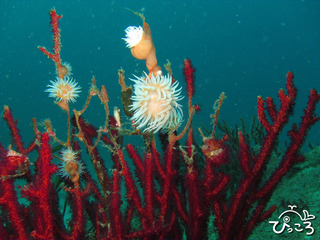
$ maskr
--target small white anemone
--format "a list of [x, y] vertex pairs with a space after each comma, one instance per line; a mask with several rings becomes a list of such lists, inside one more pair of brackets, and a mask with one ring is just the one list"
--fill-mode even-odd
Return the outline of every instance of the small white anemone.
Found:
[[78, 97], [80, 92], [81, 92], [81, 88], [76, 81], [72, 78], [68, 76], [67, 76], [62, 79], [62, 78], [57, 77], [55, 81], [50, 81], [51, 85], [47, 85], [48, 88], [44, 91], [49, 93], [49, 97], [57, 98], [55, 99], [58, 101], [64, 100], [68, 101], [75, 102], [75, 98]]
[[70, 179], [71, 177], [69, 172], [68, 171], [69, 167], [70, 169], [70, 164], [77, 166], [77, 169], [80, 176], [83, 171], [84, 167], [82, 163], [78, 161], [77, 160], [77, 153], [79, 152], [76, 152], [69, 148], [68, 148], [61, 151], [61, 159], [63, 160], [61, 164], [59, 166], [59, 175], [65, 178]]
[[145, 72], [145, 76], [141, 77], [136, 77], [136, 79], [130, 79], [134, 81], [134, 94], [132, 97], [133, 104], [130, 106], [132, 111], [134, 111], [133, 117], [131, 119], [138, 129], [144, 128], [144, 133], [145, 131], [157, 133], [160, 129], [163, 132], [172, 132], [180, 126], [183, 114], [182, 107], [178, 102], [183, 98], [181, 95], [181, 88], [178, 88], [178, 81], [172, 82], [172, 76], [168, 75], [167, 76], [159, 75], [155, 76], [152, 74], [150, 78]]
[[[72, 71], [72, 65], [71, 67], [70, 63], [66, 62], [62, 62], [61, 65], [61, 73], [64, 77], [69, 76], [69, 77], [73, 74]], [[56, 69], [56, 75], [59, 75], [58, 69]]]
[[61, 153], [61, 157], [64, 162], [72, 161], [76, 161], [77, 157], [77, 152], [76, 152], [69, 148], [62, 150]]
[[126, 47], [131, 48], [135, 46], [141, 41], [143, 34], [143, 29], [140, 25], [139, 27], [134, 26], [130, 26], [125, 29], [126, 37], [124, 38], [122, 38], [126, 43], [127, 44]]

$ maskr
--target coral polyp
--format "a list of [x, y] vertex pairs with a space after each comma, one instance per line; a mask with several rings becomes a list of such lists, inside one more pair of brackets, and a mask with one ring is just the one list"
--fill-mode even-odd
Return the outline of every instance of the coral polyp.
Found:
[[125, 29], [126, 36], [125, 38], [121, 38], [126, 42], [128, 48], [131, 48], [135, 46], [141, 41], [143, 34], [143, 28], [141, 26], [137, 27], [133, 26], [130, 26]]
[[165, 132], [170, 132], [176, 129], [181, 124], [183, 113], [181, 106], [178, 102], [183, 98], [181, 95], [181, 88], [178, 88], [178, 83], [176, 80], [173, 84], [171, 75], [164, 76], [159, 74], [155, 76], [151, 74], [150, 78], [145, 72], [145, 76], [141, 77], [136, 77], [136, 79], [132, 79], [134, 82], [134, 96], [132, 97], [133, 103], [131, 106], [131, 110], [135, 112], [131, 119], [139, 130], [140, 129], [144, 128], [144, 131], [157, 133], [161, 129]]
[[55, 81], [50, 81], [51, 85], [47, 85], [48, 88], [44, 91], [49, 93], [49, 97], [57, 98], [55, 99], [58, 101], [68, 101], [75, 102], [76, 99], [81, 91], [81, 87], [78, 84], [74, 79], [67, 76], [68, 77], [62, 78], [64, 79], [57, 77]]

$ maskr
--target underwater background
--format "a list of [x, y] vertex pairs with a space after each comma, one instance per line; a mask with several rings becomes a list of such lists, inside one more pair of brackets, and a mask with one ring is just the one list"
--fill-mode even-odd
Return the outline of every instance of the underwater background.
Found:
[[[279, 89], [285, 87], [285, 76], [288, 71], [293, 71], [298, 92], [295, 116], [301, 116], [303, 109], [306, 105], [308, 92], [312, 88], [320, 89], [320, 1], [281, 0], [277, 1], [141, 1], [24, 1], [0, 0], [0, 18], [0, 102], [10, 106], [19, 122], [19, 126], [24, 135], [29, 134], [33, 136], [33, 131], [30, 125], [33, 116], [39, 120], [46, 118], [51, 118], [56, 128], [64, 128], [65, 114], [53, 102], [44, 91], [50, 80], [54, 80], [56, 76], [54, 63], [38, 50], [37, 46], [46, 46], [49, 51], [53, 45], [49, 22], [49, 10], [54, 7], [63, 17], [60, 23], [62, 47], [62, 60], [71, 64], [73, 75], [82, 88], [83, 94], [73, 106], [78, 109], [84, 104], [87, 92], [90, 86], [92, 75], [96, 77], [97, 83], [106, 85], [109, 94], [111, 109], [115, 106], [121, 107], [117, 70], [122, 67], [128, 80], [134, 74], [139, 75], [146, 70], [144, 61], [140, 61], [133, 58], [122, 39], [125, 35], [124, 30], [129, 25], [137, 26], [142, 24], [142, 20], [126, 8], [142, 12], [151, 28], [160, 66], [171, 60], [174, 77], [185, 87], [182, 72], [183, 59], [187, 57], [191, 59], [196, 69], [196, 93], [194, 103], [201, 105], [202, 112], [193, 119], [195, 123], [210, 123], [213, 104], [223, 90], [228, 98], [224, 102], [221, 112], [220, 120], [225, 120], [232, 126], [239, 123], [239, 118], [244, 118], [249, 123], [256, 114], [256, 100], [258, 95], [276, 97]], [[317, 123], [310, 132], [308, 138], [313, 144], [319, 144], [320, 127]], [[1, 123], [0, 130], [0, 141], [4, 142], [8, 139], [6, 128]], [[97, 117], [93, 123], [99, 125], [104, 116], [99, 119], [99, 112], [89, 108]], [[184, 104], [185, 117], [188, 105]], [[60, 120], [63, 124], [56, 124]]]
[[[204, 125], [210, 129], [212, 109], [213, 104], [223, 90], [227, 97], [223, 104], [219, 121], [224, 120], [231, 126], [239, 125], [242, 117], [249, 126], [253, 116], [257, 115], [256, 103], [258, 96], [272, 96], [278, 105], [277, 93], [280, 88], [285, 88], [287, 71], [293, 71], [298, 94], [294, 116], [291, 121], [299, 122], [311, 87], [320, 90], [320, 1], [296, 0], [192, 1], [79, 1], [72, 0], [40, 1], [0, 0], [0, 106], [7, 105], [12, 109], [25, 142], [33, 138], [32, 118], [36, 117], [39, 122], [47, 118], [51, 119], [54, 127], [60, 138], [67, 138], [66, 114], [53, 103], [53, 99], [44, 91], [50, 80], [54, 80], [56, 76], [54, 63], [38, 50], [37, 46], [45, 46], [50, 52], [53, 45], [49, 22], [49, 10], [54, 7], [63, 17], [60, 23], [62, 48], [61, 53], [62, 60], [71, 64], [73, 76], [82, 88], [82, 92], [76, 103], [71, 108], [81, 109], [86, 99], [87, 93], [91, 85], [91, 79], [94, 75], [98, 85], [104, 84], [108, 90], [111, 110], [115, 106], [121, 108], [120, 89], [118, 82], [117, 70], [122, 67], [125, 71], [126, 81], [130, 85], [129, 79], [146, 71], [145, 62], [134, 59], [122, 39], [125, 35], [124, 31], [128, 25], [142, 25], [142, 20], [127, 9], [143, 13], [151, 29], [160, 67], [170, 59], [173, 74], [185, 91], [182, 70], [184, 58], [190, 58], [196, 69], [196, 93], [193, 102], [201, 105], [201, 112], [194, 117], [194, 127]], [[102, 105], [97, 101], [91, 104], [86, 114], [94, 126], [102, 125], [105, 117]], [[303, 149], [309, 153], [308, 142], [315, 146], [320, 145], [320, 126], [319, 121], [310, 131]], [[0, 120], [0, 142], [5, 146], [10, 145], [10, 136], [5, 122]], [[320, 218], [319, 206], [312, 200], [308, 207], [311, 213]], [[301, 181], [307, 176], [314, 176], [309, 172], [298, 172]], [[187, 97], [183, 101], [185, 117], [187, 120]], [[300, 192], [301, 199], [310, 199], [310, 194]], [[315, 187], [319, 187], [319, 175], [315, 174], [316, 182]], [[319, 166], [319, 159], [314, 159], [313, 165]], [[286, 138], [286, 127], [281, 137]], [[314, 198], [319, 200], [319, 194], [313, 194]], [[298, 178], [289, 183], [294, 185]], [[319, 236], [319, 229], [313, 237]], [[286, 196], [282, 190], [282, 196]]]

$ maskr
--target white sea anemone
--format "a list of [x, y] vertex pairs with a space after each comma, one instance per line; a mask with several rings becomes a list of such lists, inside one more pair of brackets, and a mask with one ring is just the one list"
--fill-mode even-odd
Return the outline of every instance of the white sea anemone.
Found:
[[132, 97], [133, 104], [129, 107], [135, 112], [131, 119], [138, 129], [145, 128], [144, 131], [157, 133], [160, 129], [164, 132], [172, 132], [179, 127], [182, 121], [183, 112], [180, 104], [177, 102], [184, 98], [180, 96], [181, 88], [178, 89], [178, 83], [176, 80], [173, 84], [171, 75], [164, 76], [159, 74], [157, 76], [151, 75], [151, 79], [145, 72], [145, 76], [141, 77], [136, 77], [136, 79], [130, 79], [134, 81], [134, 94]]
[[141, 41], [143, 34], [143, 28], [141, 26], [137, 27], [133, 26], [130, 26], [125, 29], [126, 36], [125, 38], [121, 38], [126, 42], [127, 45], [125, 46], [131, 48], [135, 46]]
[[[69, 76], [69, 78], [72, 74], [72, 65], [71, 67], [70, 63], [66, 62], [62, 62], [61, 65], [60, 69], [61, 73], [64, 77]], [[59, 72], [57, 68], [56, 71], [56, 75], [59, 75]]]
[[62, 150], [61, 153], [61, 157], [64, 162], [72, 161], [76, 161], [77, 157], [77, 152], [76, 152], [69, 148]]
[[78, 84], [74, 79], [67, 76], [64, 79], [57, 77], [55, 81], [50, 81], [51, 85], [47, 85], [48, 88], [44, 91], [49, 93], [49, 97], [51, 97], [56, 98], [57, 102], [62, 100], [75, 102], [75, 98], [79, 96], [80, 91], [81, 87]]
[[63, 160], [61, 164], [59, 166], [59, 173], [62, 177], [70, 179], [73, 171], [79, 172], [78, 173], [80, 176], [83, 170], [83, 166], [82, 163], [78, 162], [77, 159], [77, 152], [76, 152], [69, 148], [68, 148], [61, 151], [61, 159]]

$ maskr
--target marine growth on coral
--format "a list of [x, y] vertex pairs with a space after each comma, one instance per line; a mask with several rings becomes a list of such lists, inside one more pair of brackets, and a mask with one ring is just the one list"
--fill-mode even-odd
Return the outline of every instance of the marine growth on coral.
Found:
[[[279, 90], [278, 95], [280, 101], [277, 107], [272, 97], [257, 97], [258, 118], [261, 124], [262, 144], [259, 150], [252, 151], [243, 131], [239, 129], [236, 134], [237, 141], [231, 143], [230, 136], [216, 134], [222, 104], [226, 97], [223, 91], [216, 102], [213, 118], [212, 132], [199, 127], [195, 132], [192, 120], [200, 110], [199, 105], [194, 105], [193, 98], [196, 93], [195, 69], [190, 59], [183, 60], [183, 70], [186, 93], [182, 90], [183, 81], [174, 78], [169, 63], [163, 71], [158, 63], [150, 27], [141, 14], [135, 13], [142, 18], [142, 27], [128, 27], [123, 38], [133, 57], [146, 61], [146, 69], [138, 69], [149, 72], [132, 78], [133, 87], [127, 86], [123, 69], [118, 70], [122, 104], [110, 111], [107, 88], [93, 77], [88, 91], [80, 87], [71, 74], [71, 65], [62, 62], [60, 53], [61, 47], [59, 23], [62, 17], [53, 8], [50, 13], [54, 44], [53, 53], [42, 47], [38, 48], [54, 62], [57, 75], [56, 81], [50, 81], [46, 90], [66, 115], [67, 140], [59, 139], [62, 134], [53, 130], [57, 119], [45, 120], [44, 128], [33, 118], [34, 137], [28, 145], [24, 144], [17, 123], [9, 106], [4, 106], [3, 118], [11, 132], [12, 142], [10, 146], [0, 145], [0, 239], [192, 239], [207, 239], [212, 221], [219, 240], [248, 239], [254, 228], [271, 216], [278, 206], [267, 207], [268, 202], [280, 181], [297, 163], [305, 160], [299, 151], [310, 129], [319, 119], [315, 112], [320, 96], [316, 89], [312, 89], [300, 123], [294, 124], [289, 132], [289, 141], [278, 165], [271, 175], [266, 175], [266, 170], [281, 133], [295, 107], [297, 91], [292, 71], [287, 73], [285, 90]], [[106, 120], [99, 127], [93, 126], [90, 122], [95, 116], [85, 114], [92, 98], [98, 98], [103, 105]], [[238, 149], [236, 160], [240, 167], [237, 178], [223, 168], [231, 163], [234, 149]], [[76, 99], [85, 103], [83, 109], [74, 110], [70, 107]], [[185, 96], [188, 100], [188, 106], [182, 106], [181, 99]], [[201, 142], [195, 142], [196, 136], [200, 136]], [[17, 181], [24, 183], [17, 188]], [[88, 95], [84, 102], [85, 91]], [[138, 136], [142, 141], [136, 141]]]

